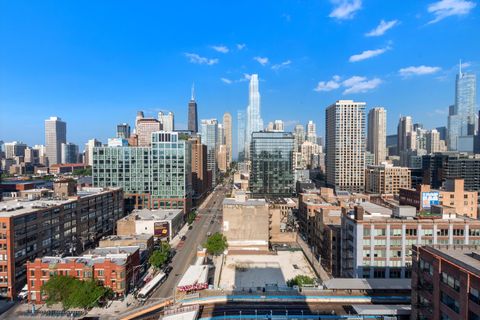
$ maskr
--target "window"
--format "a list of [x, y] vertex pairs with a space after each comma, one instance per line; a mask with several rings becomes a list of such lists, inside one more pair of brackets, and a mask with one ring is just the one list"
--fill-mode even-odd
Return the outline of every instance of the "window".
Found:
[[431, 275], [433, 275], [433, 265], [429, 262], [422, 259], [420, 259], [420, 269], [425, 272], [427, 272]]
[[478, 289], [471, 287], [470, 286], [469, 294], [470, 300], [478, 304], [480, 304], [480, 294], [479, 289]]
[[454, 312], [459, 313], [459, 303], [455, 299], [451, 297], [447, 294], [443, 292], [441, 292], [441, 302], [454, 311]]
[[441, 277], [441, 279], [442, 283], [446, 284], [458, 292], [460, 289], [460, 284], [459, 280], [454, 278], [453, 276], [449, 275], [445, 272], [442, 272]]
[[409, 228], [405, 230], [405, 232], [406, 236], [416, 236], [417, 234], [417, 229], [416, 229]]
[[98, 276], [103, 276], [104, 274], [104, 270], [98, 270]]

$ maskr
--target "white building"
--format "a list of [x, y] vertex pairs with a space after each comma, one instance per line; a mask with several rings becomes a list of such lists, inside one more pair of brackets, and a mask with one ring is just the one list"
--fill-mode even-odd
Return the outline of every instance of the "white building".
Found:
[[257, 132], [263, 130], [263, 120], [261, 117], [260, 101], [259, 84], [258, 74], [252, 74], [250, 79], [249, 90], [249, 104], [247, 108], [246, 126], [245, 133], [245, 153], [248, 159], [249, 157], [251, 137], [252, 132]]
[[45, 138], [46, 152], [48, 159], [50, 165], [61, 163], [61, 144], [67, 142], [66, 135], [66, 123], [58, 117], [51, 117], [45, 121]]
[[385, 161], [387, 153], [386, 142], [386, 121], [387, 113], [385, 109], [381, 107], [377, 107], [370, 110], [368, 114], [368, 123], [367, 146], [367, 151], [373, 154], [374, 158], [374, 164], [379, 164], [384, 161]]
[[174, 116], [173, 112], [168, 112], [168, 114], [166, 114], [161, 111], [158, 114], [158, 120], [160, 123], [161, 130], [171, 132], [169, 131], [174, 131]]
[[102, 145], [102, 143], [96, 139], [90, 139], [85, 145], [85, 163], [90, 166], [93, 166], [93, 149], [96, 147], [101, 147]]

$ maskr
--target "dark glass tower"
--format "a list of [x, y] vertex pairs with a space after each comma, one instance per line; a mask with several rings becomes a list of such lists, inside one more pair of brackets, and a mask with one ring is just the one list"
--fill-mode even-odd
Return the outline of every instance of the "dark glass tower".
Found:
[[192, 90], [191, 99], [188, 104], [188, 130], [194, 133], [198, 133], [198, 123], [197, 108], [197, 104], [195, 100], [194, 91], [194, 87], [192, 84]]

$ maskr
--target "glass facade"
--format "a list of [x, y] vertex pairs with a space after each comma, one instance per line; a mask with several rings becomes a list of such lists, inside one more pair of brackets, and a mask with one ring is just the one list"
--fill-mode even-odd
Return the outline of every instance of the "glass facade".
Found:
[[253, 197], [264, 197], [291, 196], [293, 192], [294, 188], [293, 159], [294, 138], [291, 133], [277, 132], [253, 132], [250, 148], [251, 160], [250, 190]]
[[191, 149], [189, 143], [177, 132], [154, 132], [152, 136], [152, 147], [98, 147], [94, 149], [93, 160], [93, 184], [97, 187], [106, 187], [113, 186], [122, 187], [125, 193], [129, 194], [146, 196], [149, 200], [152, 208], [183, 208], [186, 199], [191, 199], [192, 194], [191, 175]]

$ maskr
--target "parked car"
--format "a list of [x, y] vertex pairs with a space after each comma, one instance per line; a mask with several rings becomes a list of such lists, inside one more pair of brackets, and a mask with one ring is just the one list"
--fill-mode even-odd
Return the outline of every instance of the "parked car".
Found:
[[163, 269], [163, 272], [168, 275], [173, 269], [173, 267], [169, 265], [167, 266]]
[[185, 235], [181, 237], [181, 240], [184, 241], [186, 240], [186, 236]]

